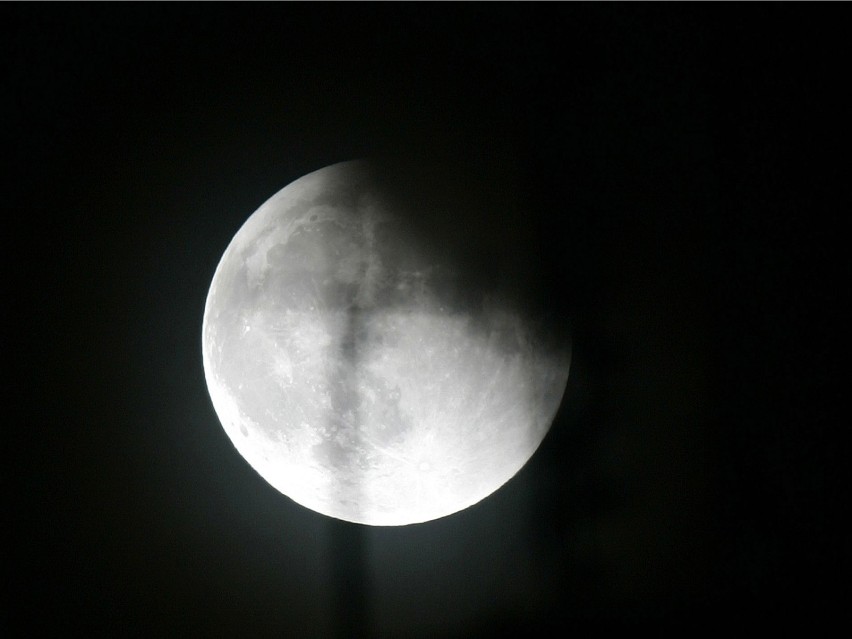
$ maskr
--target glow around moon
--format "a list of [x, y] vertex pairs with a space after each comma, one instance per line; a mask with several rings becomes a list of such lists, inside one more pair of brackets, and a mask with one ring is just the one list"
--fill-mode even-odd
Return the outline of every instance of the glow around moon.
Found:
[[241, 455], [271, 485], [301, 505], [331, 517], [371, 525], [401, 525], [427, 521], [455, 513], [487, 497], [515, 475], [540, 445], [560, 404], [568, 373], [568, 348], [553, 348], [533, 316], [495, 291], [471, 285], [463, 264], [431, 249], [373, 178], [367, 162], [348, 162], [321, 169], [290, 184], [258, 209], [236, 234], [219, 263], [209, 291], [203, 321], [203, 362], [209, 393], [225, 431]]

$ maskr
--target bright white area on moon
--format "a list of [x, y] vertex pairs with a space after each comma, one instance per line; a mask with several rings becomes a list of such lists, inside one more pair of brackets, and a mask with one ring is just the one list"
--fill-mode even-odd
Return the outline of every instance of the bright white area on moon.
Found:
[[377, 190], [365, 162], [348, 162], [327, 167], [295, 181], [267, 201], [238, 231], [219, 263], [208, 294], [202, 329], [204, 371], [213, 404], [226, 432], [242, 456], [271, 485], [301, 505], [331, 517], [371, 525], [401, 525], [427, 521], [455, 513], [487, 497], [515, 475], [540, 445], [560, 404], [568, 375], [569, 353], [546, 348], [537, 323], [489, 290], [459, 296], [459, 268], [434, 258]]

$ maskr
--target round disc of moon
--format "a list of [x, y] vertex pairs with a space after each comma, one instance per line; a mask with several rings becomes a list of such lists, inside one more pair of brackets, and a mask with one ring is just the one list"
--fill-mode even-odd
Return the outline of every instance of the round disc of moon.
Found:
[[203, 318], [203, 365], [211, 399], [225, 431], [241, 455], [272, 486], [301, 505], [331, 517], [368, 525], [402, 525], [427, 521], [455, 513], [484, 499], [513, 477], [532, 456], [547, 432], [561, 401], [568, 375], [569, 349], [554, 349], [529, 311], [466, 276], [464, 259], [454, 262], [423, 239], [372, 176], [370, 163], [358, 161], [333, 165], [300, 178], [269, 199], [241, 227], [222, 256], [210, 287]]

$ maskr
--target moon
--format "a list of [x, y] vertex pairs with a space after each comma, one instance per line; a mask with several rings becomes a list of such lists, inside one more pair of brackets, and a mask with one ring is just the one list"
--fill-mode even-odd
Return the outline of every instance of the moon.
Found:
[[546, 324], [491, 279], [477, 276], [463, 246], [475, 246], [476, 229], [457, 227], [441, 242], [377, 176], [372, 163], [361, 159], [325, 167], [294, 181], [263, 204], [236, 233], [219, 262], [207, 296], [202, 325], [203, 366], [211, 401], [226, 433], [244, 459], [274, 488], [304, 507], [337, 519], [368, 525], [395, 526], [424, 522], [450, 515], [479, 502], [510, 480], [529, 460], [543, 440], [560, 405], [568, 377], [570, 345], [550, 339]]

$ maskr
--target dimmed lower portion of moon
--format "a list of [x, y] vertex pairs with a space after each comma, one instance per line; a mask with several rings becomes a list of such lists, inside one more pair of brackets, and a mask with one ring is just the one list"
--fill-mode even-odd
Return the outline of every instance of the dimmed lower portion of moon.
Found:
[[331, 517], [368, 525], [402, 525], [427, 521], [453, 514], [486, 498], [514, 476], [540, 446], [559, 406], [568, 376], [569, 349], [553, 349], [535, 318], [494, 291], [469, 289], [461, 263], [438, 259], [408, 226], [372, 180], [369, 163], [347, 162], [316, 171], [287, 186], [256, 211], [236, 234], [219, 263], [208, 294], [203, 323], [203, 364], [211, 399], [226, 432], [241, 455], [272, 486], [301, 505]]

